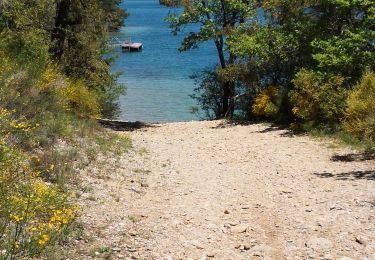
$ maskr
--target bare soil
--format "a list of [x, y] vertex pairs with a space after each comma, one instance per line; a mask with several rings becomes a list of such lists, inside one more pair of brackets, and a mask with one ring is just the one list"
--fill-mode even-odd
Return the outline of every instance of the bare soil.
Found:
[[375, 259], [375, 162], [373, 156], [354, 152], [331, 141], [323, 141], [304, 136], [295, 136], [287, 131], [259, 124], [241, 125], [230, 124], [222, 121], [161, 124], [137, 130], [130, 133], [135, 149], [119, 158], [101, 158], [100, 163], [91, 167], [83, 173], [81, 198], [84, 233], [76, 242], [75, 254], [78, 259], [100, 258], [115, 259], [331, 259]]

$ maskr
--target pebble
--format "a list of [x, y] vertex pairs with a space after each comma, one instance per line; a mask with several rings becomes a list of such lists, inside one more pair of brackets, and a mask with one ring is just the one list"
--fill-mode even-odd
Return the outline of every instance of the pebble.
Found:
[[137, 232], [133, 231], [135, 230], [131, 230], [127, 233], [131, 236], [137, 236]]
[[321, 237], [312, 237], [305, 243], [306, 247], [313, 249], [315, 251], [326, 251], [330, 250], [333, 246], [333, 243], [328, 239]]
[[247, 244], [244, 244], [244, 250], [250, 250], [252, 246]]
[[241, 224], [240, 224], [231, 228], [231, 231], [234, 233], [242, 233], [246, 232], [249, 226], [248, 224], [243, 223]]
[[364, 238], [360, 236], [356, 236], [355, 239], [356, 242], [364, 246], [366, 245], [365, 239]]
[[200, 242], [196, 240], [192, 240], [191, 242], [190, 240], [191, 245], [195, 246], [197, 249], [204, 249], [204, 247], [199, 243]]
[[240, 221], [232, 221], [234, 222], [230, 222], [229, 225], [232, 226], [236, 226], [240, 224]]
[[293, 192], [293, 190], [292, 189], [284, 188], [285, 189], [281, 190], [281, 193], [288, 194], [294, 193]]
[[271, 250], [271, 247], [270, 247], [266, 245], [257, 245], [255, 246], [250, 250], [252, 254], [252, 255], [257, 256], [264, 256], [265, 253]]
[[323, 259], [324, 260], [332, 260], [332, 256], [329, 254], [328, 254], [324, 256]]
[[225, 209], [224, 214], [229, 214], [230, 213], [227, 209], [226, 211]]

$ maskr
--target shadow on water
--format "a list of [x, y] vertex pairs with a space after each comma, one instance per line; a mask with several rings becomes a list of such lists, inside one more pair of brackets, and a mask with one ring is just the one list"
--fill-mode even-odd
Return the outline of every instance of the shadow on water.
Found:
[[315, 175], [322, 178], [333, 178], [337, 180], [357, 180], [361, 179], [370, 180], [375, 180], [375, 170], [368, 170], [366, 171], [355, 171], [347, 172], [336, 174], [324, 172], [325, 173], [314, 173], [314, 175]]
[[138, 121], [134, 122], [130, 122], [114, 120], [102, 119], [98, 119], [98, 122], [104, 127], [109, 128], [116, 131], [133, 131], [145, 128], [156, 127], [158, 127], [154, 124], [150, 124]]
[[341, 155], [336, 155], [332, 156], [331, 160], [337, 162], [347, 162], [364, 161], [375, 160], [375, 150], [371, 151], [367, 151], [358, 153], [352, 153]]

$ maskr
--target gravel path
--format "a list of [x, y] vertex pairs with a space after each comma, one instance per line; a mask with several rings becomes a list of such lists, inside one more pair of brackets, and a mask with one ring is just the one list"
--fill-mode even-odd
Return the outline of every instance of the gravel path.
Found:
[[80, 247], [96, 244], [96, 249], [92, 247], [91, 256], [104, 257], [105, 252], [97, 247], [106, 245], [112, 259], [339, 259], [375, 259], [375, 163], [373, 155], [357, 155], [345, 148], [337, 148], [333, 143], [321, 142], [305, 136], [294, 136], [284, 130], [280, 130], [262, 125], [231, 125], [222, 121], [163, 124], [135, 131], [131, 135], [136, 151], [110, 163], [114, 167], [106, 169], [92, 169], [83, 182], [92, 187], [92, 192], [83, 195], [93, 199], [85, 200], [83, 219], [85, 225], [90, 227], [86, 239]]

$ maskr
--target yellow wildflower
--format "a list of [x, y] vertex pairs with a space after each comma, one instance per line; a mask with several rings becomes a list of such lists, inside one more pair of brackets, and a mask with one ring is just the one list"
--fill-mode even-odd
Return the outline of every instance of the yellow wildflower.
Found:
[[49, 235], [45, 234], [43, 236], [42, 234], [41, 240], [40, 238], [38, 242], [40, 246], [41, 244], [42, 246], [46, 244], [49, 240]]
[[11, 218], [18, 223], [22, 221], [24, 218], [25, 217], [14, 215], [12, 213]]

